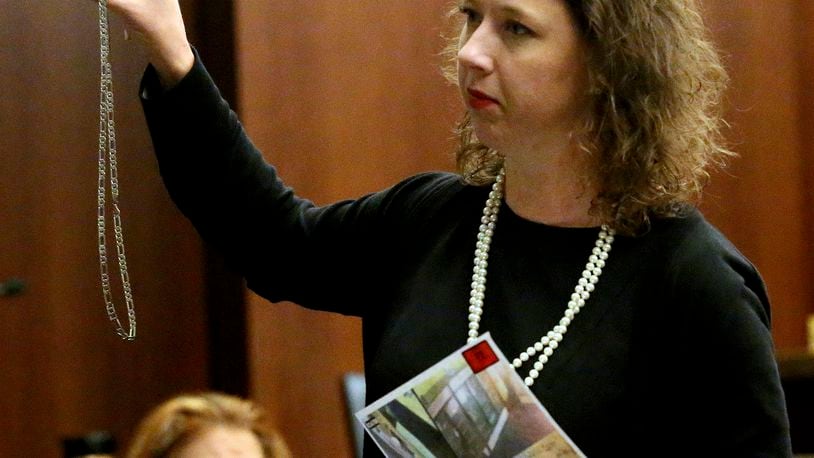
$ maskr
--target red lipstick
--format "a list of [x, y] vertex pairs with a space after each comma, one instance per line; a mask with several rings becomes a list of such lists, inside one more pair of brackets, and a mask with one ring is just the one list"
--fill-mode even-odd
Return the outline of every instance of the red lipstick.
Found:
[[473, 89], [468, 89], [467, 92], [469, 94], [468, 103], [471, 107], [478, 110], [483, 109], [500, 104], [495, 99], [480, 91]]

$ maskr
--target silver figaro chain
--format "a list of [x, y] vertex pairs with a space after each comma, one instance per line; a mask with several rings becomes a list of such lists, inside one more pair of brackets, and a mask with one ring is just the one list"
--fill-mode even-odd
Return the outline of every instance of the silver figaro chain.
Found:
[[[109, 33], [107, 0], [99, 0], [100, 74], [100, 98], [99, 111], [100, 115], [98, 157], [97, 221], [99, 260], [102, 290], [107, 314], [117, 333], [124, 340], [133, 341], [136, 336], [136, 320], [134, 303], [126, 261], [121, 213], [119, 206], [119, 184], [118, 179], [113, 95], [111, 66], [109, 62]], [[109, 168], [110, 200], [117, 259], [127, 311], [129, 330], [125, 331], [112, 298], [108, 261], [106, 219], [108, 170]]]

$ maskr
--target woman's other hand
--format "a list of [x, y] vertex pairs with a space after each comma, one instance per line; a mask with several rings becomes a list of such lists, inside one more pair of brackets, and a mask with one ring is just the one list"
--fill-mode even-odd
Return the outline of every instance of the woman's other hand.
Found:
[[193, 67], [194, 57], [188, 41], [178, 0], [108, 0], [108, 8], [123, 19], [129, 34], [142, 41], [148, 50], [150, 61], [156, 69], [164, 87], [169, 88], [178, 83], [189, 71]]

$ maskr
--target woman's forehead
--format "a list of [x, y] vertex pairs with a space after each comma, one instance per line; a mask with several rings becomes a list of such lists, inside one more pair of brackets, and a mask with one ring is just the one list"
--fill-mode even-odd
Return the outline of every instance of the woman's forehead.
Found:
[[461, 6], [471, 6], [481, 10], [488, 10], [503, 14], [510, 17], [523, 17], [532, 18], [540, 21], [549, 20], [556, 20], [563, 17], [562, 14], [570, 11], [569, 3], [564, 0], [460, 0]]

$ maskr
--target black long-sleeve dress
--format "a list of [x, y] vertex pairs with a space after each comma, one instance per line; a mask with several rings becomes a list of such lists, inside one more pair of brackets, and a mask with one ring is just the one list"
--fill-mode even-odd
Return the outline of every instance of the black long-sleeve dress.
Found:
[[[203, 237], [224, 253], [232, 267], [246, 277], [249, 288], [273, 302], [287, 300], [311, 308], [362, 317], [368, 402], [379, 398], [465, 344], [472, 265], [480, 217], [489, 189], [465, 185], [452, 173], [429, 173], [411, 177], [385, 191], [319, 208], [287, 188], [254, 147], [198, 59], [192, 71], [173, 89], [162, 94], [154, 71], [148, 68], [143, 84], [143, 104], [163, 178], [174, 201]], [[656, 219], [646, 236], [617, 238], [596, 289], [531, 389], [558, 423], [588, 456], [791, 456], [787, 417], [769, 330], [770, 312], [764, 285], [752, 264], [695, 210], [684, 218]], [[510, 360], [538, 340], [559, 321], [596, 240], [598, 228], [564, 228], [535, 223], [519, 217], [503, 203], [490, 252], [482, 332], [488, 331]], [[365, 456], [378, 455], [377, 447], [368, 441]]]

